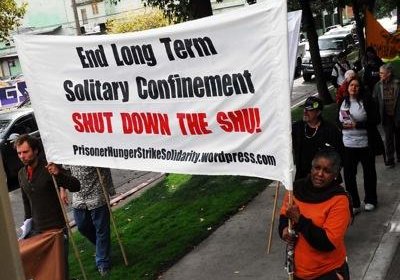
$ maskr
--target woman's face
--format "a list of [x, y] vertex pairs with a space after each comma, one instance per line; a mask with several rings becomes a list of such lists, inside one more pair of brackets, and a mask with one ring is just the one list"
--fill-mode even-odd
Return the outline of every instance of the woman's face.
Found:
[[331, 160], [323, 157], [321, 157], [314, 160], [312, 165], [311, 172], [311, 180], [314, 187], [321, 188], [325, 187], [331, 183], [335, 178], [337, 174], [334, 172], [333, 168], [333, 164]]
[[352, 97], [356, 97], [358, 95], [360, 86], [358, 81], [357, 80], [353, 80], [349, 83], [348, 88], [349, 96]]

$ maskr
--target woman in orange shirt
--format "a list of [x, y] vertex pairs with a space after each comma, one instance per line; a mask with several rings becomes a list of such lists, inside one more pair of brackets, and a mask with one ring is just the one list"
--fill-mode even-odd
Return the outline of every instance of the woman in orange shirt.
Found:
[[[344, 237], [351, 220], [352, 212], [349, 196], [341, 185], [336, 180], [340, 170], [340, 155], [331, 148], [325, 148], [317, 153], [312, 162], [311, 175], [294, 183], [293, 190], [293, 205], [288, 205], [288, 194], [286, 194], [281, 211], [279, 226], [279, 234], [283, 240], [295, 243], [294, 252], [294, 273], [295, 279], [302, 280], [350, 280], [348, 266], [346, 260], [346, 250], [344, 242]], [[291, 236], [288, 230], [288, 219], [292, 220], [296, 238]]]

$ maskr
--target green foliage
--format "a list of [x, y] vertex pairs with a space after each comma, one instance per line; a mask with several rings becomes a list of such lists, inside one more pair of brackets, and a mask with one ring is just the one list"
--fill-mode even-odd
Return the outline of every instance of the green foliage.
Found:
[[[139, 279], [144, 280], [157, 279], [159, 274], [170, 266], [205, 239], [227, 219], [240, 210], [253, 198], [266, 187], [270, 182], [264, 179], [235, 176], [199, 176], [170, 174], [163, 182], [146, 191], [143, 195], [127, 204], [113, 213], [126, 252], [129, 265], [125, 266], [115, 234], [112, 235], [112, 261], [113, 265], [109, 279]], [[94, 246], [88, 241], [81, 237], [79, 233], [75, 233], [74, 235], [88, 279], [101, 279], [95, 268], [94, 255]], [[70, 249], [70, 276], [81, 279], [79, 266]]]
[[183, 22], [189, 20], [190, 16], [190, 11], [189, 4], [190, 0], [142, 0], [145, 6], [156, 7], [163, 11], [164, 15], [170, 20], [176, 23], [181, 22]]
[[162, 12], [158, 10], [153, 10], [145, 12], [144, 14], [131, 13], [129, 16], [122, 19], [117, 19], [107, 20], [106, 25], [108, 33], [123, 33], [130, 32], [139, 31], [156, 28], [169, 25], [169, 21], [165, 18]]
[[0, 3], [0, 41], [8, 39], [10, 31], [19, 25], [19, 22], [23, 17], [26, 11], [27, 4], [25, 3], [19, 6], [12, 0], [1, 0]]
[[379, 0], [381, 1], [377, 1], [375, 7], [375, 14], [377, 18], [380, 18], [385, 17], [390, 15], [390, 12], [397, 8], [400, 8], [400, 4], [398, 1], [400, 0]]
[[[154, 7], [159, 9], [163, 11], [164, 15], [171, 21], [175, 23], [184, 22], [194, 18], [191, 13], [193, 12], [192, 8], [195, 6], [200, 7], [198, 6], [207, 5], [206, 2], [209, 4], [210, 0], [142, 0], [144, 6]], [[217, 2], [223, 2], [223, 0], [217, 0]], [[108, 0], [111, 1], [119, 1], [117, 0]]]

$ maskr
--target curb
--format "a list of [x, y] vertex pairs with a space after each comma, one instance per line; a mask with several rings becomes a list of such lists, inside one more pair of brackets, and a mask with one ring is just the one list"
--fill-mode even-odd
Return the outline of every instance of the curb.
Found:
[[384, 234], [379, 244], [369, 265], [367, 270], [362, 279], [365, 280], [383, 280], [387, 274], [390, 267], [393, 259], [396, 252], [397, 247], [400, 242], [400, 205], [399, 203], [387, 226], [388, 230]]

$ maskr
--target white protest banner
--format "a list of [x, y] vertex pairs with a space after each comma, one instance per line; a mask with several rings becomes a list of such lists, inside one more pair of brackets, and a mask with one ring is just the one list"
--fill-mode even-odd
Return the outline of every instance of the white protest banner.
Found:
[[48, 160], [55, 163], [177, 173], [232, 175], [243, 175], [267, 178], [280, 181], [287, 187], [291, 186], [292, 153], [288, 53], [288, 29], [286, 3], [280, 0], [273, 0], [228, 13], [163, 28], [140, 32], [114, 35], [70, 37], [60, 36], [15, 36], [16, 44]]

